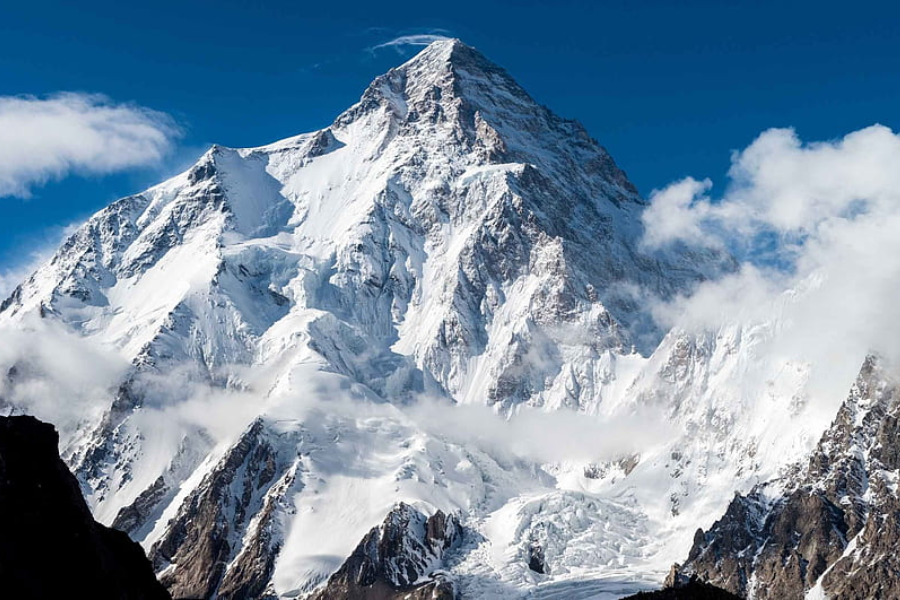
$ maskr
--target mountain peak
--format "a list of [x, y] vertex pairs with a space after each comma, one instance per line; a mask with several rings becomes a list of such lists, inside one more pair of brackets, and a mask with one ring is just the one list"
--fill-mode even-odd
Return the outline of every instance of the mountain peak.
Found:
[[470, 76], [481, 77], [492, 75], [500, 76], [506, 84], [510, 84], [521, 90], [518, 85], [504, 69], [491, 61], [475, 48], [466, 44], [457, 38], [447, 38], [433, 42], [411, 59], [396, 69], [418, 77], [427, 76], [432, 74], [450, 71], [458, 75], [460, 70]]
[[466, 44], [457, 38], [447, 38], [432, 42], [408, 62], [407, 64], [418, 61], [427, 60], [439, 60], [459, 65], [461, 64], [470, 63], [475, 60], [493, 65], [495, 68], [499, 68], [488, 60], [483, 54], [473, 47]]
[[540, 108], [505, 70], [488, 59], [476, 49], [455, 38], [447, 38], [433, 42], [408, 61], [375, 78], [364, 93], [359, 104], [353, 107], [337, 121], [351, 120], [377, 106], [391, 105], [395, 114], [407, 115], [409, 107], [439, 104], [448, 106], [458, 100], [470, 106], [474, 110], [488, 111], [501, 99], [514, 99], [528, 113]]

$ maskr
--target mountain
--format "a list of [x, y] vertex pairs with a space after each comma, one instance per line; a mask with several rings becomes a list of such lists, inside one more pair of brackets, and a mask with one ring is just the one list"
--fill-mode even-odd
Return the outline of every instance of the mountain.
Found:
[[[118, 201], [92, 217], [0, 306], [0, 326], [35, 345], [101, 352], [126, 366], [104, 371], [86, 397], [61, 428], [63, 452], [99, 521], [124, 529], [144, 546], [165, 586], [178, 598], [293, 598], [373, 579], [395, 591], [423, 582], [397, 579], [384, 568], [385, 519], [407, 512], [398, 543], [421, 577], [466, 597], [619, 596], [653, 587], [688, 549], [697, 526], [708, 527], [733, 496], [778, 475], [821, 436], [838, 405], [808, 406], [808, 366], [766, 353], [779, 321], [728, 326], [702, 333], [659, 329], [652, 308], [736, 267], [724, 252], [679, 246], [652, 254], [640, 244], [645, 203], [607, 152], [577, 123], [556, 116], [533, 100], [505, 71], [457, 40], [444, 40], [373, 81], [357, 103], [325, 129], [249, 150], [214, 146], [189, 170], [144, 192]], [[36, 410], [26, 401], [62, 367], [60, 352], [4, 357], [0, 399], [13, 410]], [[418, 526], [437, 518], [458, 521], [462, 536], [437, 557]]]
[[831, 427], [825, 432], [809, 459], [795, 466], [787, 476], [758, 485], [748, 494], [735, 496], [723, 517], [706, 532], [698, 531], [687, 562], [677, 570], [712, 581], [739, 595], [763, 600], [778, 598], [887, 598], [900, 596], [898, 553], [900, 546], [900, 527], [897, 483], [900, 473], [900, 431], [897, 424], [900, 413], [900, 386], [891, 369], [885, 367], [881, 359], [869, 356]]
[[4, 596], [25, 600], [40, 600], [65, 597], [82, 597], [103, 600], [167, 600], [170, 596], [154, 577], [150, 563], [141, 548], [122, 532], [107, 528], [93, 520], [76, 481], [57, 454], [57, 435], [53, 427], [32, 417], [0, 417], [0, 510], [4, 516], [0, 524], [0, 586]]

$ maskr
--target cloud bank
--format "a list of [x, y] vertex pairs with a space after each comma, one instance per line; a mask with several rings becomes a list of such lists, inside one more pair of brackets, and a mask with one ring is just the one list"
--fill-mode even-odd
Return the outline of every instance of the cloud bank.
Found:
[[792, 129], [765, 130], [749, 147], [733, 155], [727, 188], [719, 198], [710, 196], [711, 183], [688, 178], [653, 193], [643, 219], [646, 231], [643, 243], [657, 249], [678, 241], [699, 246], [728, 248], [741, 260], [741, 268], [729, 276], [702, 284], [693, 294], [656, 306], [656, 319], [665, 326], [713, 330], [727, 324], [778, 323], [768, 352], [814, 365], [819, 374], [814, 379], [823, 391], [854, 376], [865, 353], [874, 352], [900, 364], [900, 136], [877, 124], [829, 142], [803, 143]]
[[172, 141], [179, 133], [172, 119], [162, 113], [138, 106], [114, 103], [103, 96], [73, 93], [62, 93], [45, 98], [10, 96], [0, 97], [0, 196], [29, 197], [34, 187], [70, 174], [107, 174], [126, 169], [158, 163], [170, 149]]
[[23, 413], [30, 414], [54, 424], [61, 433], [61, 448], [65, 448], [74, 432], [86, 422], [95, 422], [112, 401], [114, 393], [129, 365], [117, 352], [68, 330], [65, 326], [50, 319], [34, 318], [27, 319], [19, 328], [3, 327], [0, 332], [0, 414]]

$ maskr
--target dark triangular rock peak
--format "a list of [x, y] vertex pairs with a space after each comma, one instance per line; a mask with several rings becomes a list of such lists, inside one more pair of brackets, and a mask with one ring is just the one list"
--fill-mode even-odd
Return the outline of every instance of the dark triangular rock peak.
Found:
[[439, 511], [428, 517], [414, 507], [402, 502], [389, 512], [382, 524], [369, 532], [342, 566], [314, 596], [314, 600], [327, 600], [332, 598], [386, 600], [394, 599], [417, 600], [453, 600], [456, 596], [455, 587], [442, 568], [444, 556], [458, 546], [464, 534], [458, 518]]
[[30, 600], [71, 597], [118, 600], [165, 600], [171, 597], [155, 578], [149, 561], [141, 548], [124, 533], [106, 527], [94, 521], [73, 476], [57, 454], [58, 435], [52, 426], [29, 416], [0, 417], [0, 514], [4, 515], [0, 522], [0, 589], [3, 597]]

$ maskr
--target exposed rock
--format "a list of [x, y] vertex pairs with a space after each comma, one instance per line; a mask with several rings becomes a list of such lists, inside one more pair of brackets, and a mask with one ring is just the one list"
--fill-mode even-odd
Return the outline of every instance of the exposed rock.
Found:
[[145, 516], [166, 494], [168, 490], [164, 478], [161, 476], [148, 488], [131, 504], [121, 509], [112, 524], [115, 528], [123, 531], [130, 532], [136, 529], [144, 520]]
[[685, 583], [672, 587], [667, 587], [661, 590], [650, 592], [641, 592], [623, 599], [624, 600], [739, 600], [739, 597], [725, 590], [701, 581], [695, 577], [688, 579]]
[[269, 586], [269, 580], [274, 569], [275, 561], [281, 549], [283, 540], [281, 535], [278, 509], [284, 510], [285, 497], [295, 483], [297, 469], [291, 469], [266, 493], [262, 509], [256, 516], [258, 525], [252, 529], [253, 534], [246, 540], [242, 549], [226, 572], [218, 592], [218, 597], [224, 600], [255, 600], [262, 597]]
[[736, 496], [723, 517], [706, 533], [699, 530], [686, 564], [678, 569], [680, 577], [691, 573], [744, 597], [763, 600], [800, 597], [817, 584], [831, 597], [844, 599], [900, 597], [900, 502], [897, 497], [900, 447], [900, 387], [872, 356], [867, 359], [854, 386], [830, 429], [824, 434], [805, 468], [795, 467], [791, 476], [760, 486], [746, 496]]
[[19, 600], [62, 598], [80, 598], [130, 600], [163, 600], [171, 598], [154, 576], [152, 568], [142, 549], [123, 532], [108, 528], [94, 521], [74, 477], [58, 456], [58, 435], [52, 426], [29, 416], [0, 417], [0, 521], [0, 589], [3, 597]]
[[548, 574], [548, 566], [547, 566], [543, 548], [539, 545], [534, 544], [529, 547], [529, 556], [528, 567], [533, 571], [540, 574]]
[[441, 570], [443, 557], [458, 544], [462, 537], [462, 529], [457, 518], [439, 511], [428, 517], [409, 505], [401, 503], [389, 513], [382, 525], [373, 529], [367, 534], [344, 564], [328, 581], [324, 588], [313, 595], [311, 600], [389, 600], [393, 599], [426, 600], [452, 600], [456, 597], [453, 583]]
[[[277, 457], [266, 437], [267, 433], [263, 422], [259, 420], [252, 425], [193, 493], [184, 502], [175, 518], [170, 523], [165, 536], [154, 545], [150, 553], [154, 566], [160, 573], [160, 579], [175, 597], [192, 598], [209, 598], [215, 595], [226, 574], [226, 568], [238, 551], [239, 534], [259, 508], [263, 496], [273, 482]], [[268, 580], [272, 561], [263, 561], [260, 569], [252, 574], [254, 579]], [[234, 590], [244, 587], [233, 582], [229, 585]]]

